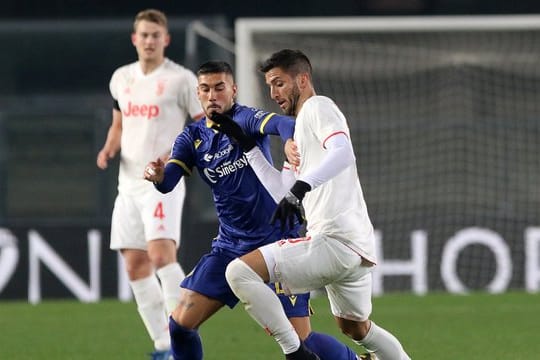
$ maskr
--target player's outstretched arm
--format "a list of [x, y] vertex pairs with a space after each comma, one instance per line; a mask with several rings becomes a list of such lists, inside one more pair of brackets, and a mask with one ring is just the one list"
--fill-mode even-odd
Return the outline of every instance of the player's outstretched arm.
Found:
[[240, 145], [245, 152], [246, 152], [252, 149], [256, 146], [255, 140], [249, 136], [245, 134], [241, 127], [229, 116], [221, 113], [213, 112], [211, 115], [211, 119], [215, 124], [211, 126], [216, 130], [222, 132], [235, 141]]
[[255, 140], [245, 134], [241, 127], [230, 117], [226, 115], [213, 112], [211, 119], [218, 125], [214, 125], [213, 128], [224, 133], [231, 138], [238, 142], [245, 152], [250, 165], [263, 185], [277, 203], [282, 199], [294, 181], [291, 167], [286, 165], [281, 173], [270, 164], [256, 145]]
[[155, 188], [159, 191], [163, 193], [167, 193], [173, 190], [181, 178], [184, 174], [184, 170], [179, 166], [175, 163], [170, 161], [165, 165], [160, 157], [157, 160], [149, 163], [145, 168], [144, 179], [148, 181], [153, 182]]
[[274, 166], [270, 164], [264, 155], [258, 147], [255, 147], [246, 153], [247, 160], [253, 170], [260, 181], [277, 204], [284, 197], [288, 189], [291, 187], [295, 180], [293, 171], [289, 165], [285, 163], [282, 172], [278, 171]]

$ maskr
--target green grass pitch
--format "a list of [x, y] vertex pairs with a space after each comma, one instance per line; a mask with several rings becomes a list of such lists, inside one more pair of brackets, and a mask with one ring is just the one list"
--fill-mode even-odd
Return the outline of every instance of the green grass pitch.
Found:
[[[432, 294], [422, 297], [403, 294], [393, 294], [375, 298], [372, 319], [395, 334], [401, 341], [413, 359], [447, 360], [454, 359], [496, 360], [517, 359], [540, 359], [540, 294], [530, 294], [513, 292], [502, 295], [475, 294], [463, 296], [454, 296], [446, 294]], [[0, 359], [148, 359], [146, 355], [153, 347], [145, 332], [134, 303], [123, 303], [113, 300], [105, 300], [94, 304], [84, 304], [73, 301], [46, 301], [37, 305], [31, 305], [25, 302], [0, 302]], [[233, 310], [224, 308], [200, 328], [206, 359], [244, 360], [283, 359], [276, 343], [259, 328], [257, 324], [249, 318], [240, 305]], [[338, 331], [329, 312], [326, 298], [318, 298], [311, 301], [316, 312], [311, 321], [315, 330], [332, 334], [352, 347], [356, 346]]]

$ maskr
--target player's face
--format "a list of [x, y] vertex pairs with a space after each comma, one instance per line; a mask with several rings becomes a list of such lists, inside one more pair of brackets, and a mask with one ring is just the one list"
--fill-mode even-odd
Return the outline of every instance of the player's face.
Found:
[[271, 98], [277, 102], [285, 115], [296, 116], [297, 112], [297, 107], [300, 96], [300, 90], [297, 83], [297, 77], [293, 77], [279, 68], [271, 68], [265, 75], [266, 84], [269, 86]]
[[170, 37], [165, 27], [155, 23], [143, 20], [138, 23], [136, 31], [132, 35], [132, 42], [136, 49], [138, 54], [139, 60], [149, 62], [162, 60], [164, 56], [164, 52], [170, 41]]
[[212, 74], [204, 74], [198, 76], [198, 83], [197, 92], [199, 100], [207, 117], [213, 112], [223, 113], [229, 110], [233, 105], [237, 90], [237, 88], [233, 78], [230, 74], [222, 73], [216, 73]]

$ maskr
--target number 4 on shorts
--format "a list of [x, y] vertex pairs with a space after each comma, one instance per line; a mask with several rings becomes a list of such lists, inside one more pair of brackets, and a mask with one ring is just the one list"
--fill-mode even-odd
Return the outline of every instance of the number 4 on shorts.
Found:
[[163, 205], [161, 201], [157, 204], [157, 205], [154, 211], [154, 212], [153, 216], [160, 219], [161, 221], [165, 216], [163, 210]]

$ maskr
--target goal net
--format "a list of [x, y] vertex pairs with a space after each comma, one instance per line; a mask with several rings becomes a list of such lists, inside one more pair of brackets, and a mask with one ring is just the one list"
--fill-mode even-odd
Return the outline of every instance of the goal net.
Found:
[[418, 293], [442, 290], [459, 293], [476, 290], [498, 292], [514, 289], [538, 290], [540, 285], [538, 225], [540, 220], [540, 17], [530, 16], [494, 17], [291, 18], [239, 19], [236, 23], [236, 68], [240, 103], [280, 111], [272, 101], [257, 66], [272, 53], [283, 48], [301, 49], [312, 60], [316, 93], [332, 97], [347, 117], [356, 154], [360, 178], [372, 221], [377, 231], [379, 265], [374, 273], [375, 294], [391, 291], [412, 291]]

